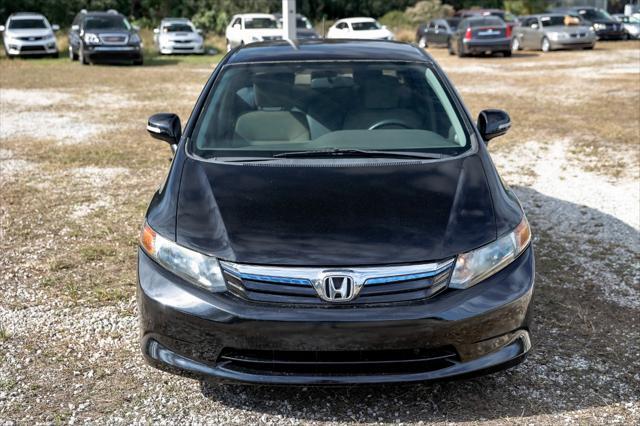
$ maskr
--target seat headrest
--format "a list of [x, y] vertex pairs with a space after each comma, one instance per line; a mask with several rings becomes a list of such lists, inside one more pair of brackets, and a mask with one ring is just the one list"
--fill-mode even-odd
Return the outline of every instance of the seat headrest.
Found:
[[259, 74], [253, 77], [255, 103], [260, 108], [276, 108], [287, 109], [292, 106], [291, 94], [295, 78], [294, 73], [269, 73], [267, 74]]
[[363, 90], [362, 94], [363, 98], [364, 107], [368, 109], [387, 109], [398, 108], [400, 99], [400, 92], [401, 86], [396, 77], [381, 75], [375, 78], [365, 80], [361, 86]]

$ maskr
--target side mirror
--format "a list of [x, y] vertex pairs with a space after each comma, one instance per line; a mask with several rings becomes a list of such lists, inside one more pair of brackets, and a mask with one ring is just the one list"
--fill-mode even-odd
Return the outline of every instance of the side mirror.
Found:
[[60, 30], [60, 26], [56, 24], [53, 24], [51, 27], [54, 32], [56, 32]]
[[159, 34], [160, 32], [159, 28], [154, 28], [153, 30], [154, 34]]
[[533, 23], [535, 24], [531, 24], [531, 28], [534, 29], [538, 29], [539, 27], [537, 23]]
[[196, 29], [196, 31], [199, 35], [203, 35], [203, 30], [201, 29]]
[[239, 24], [234, 24], [232, 28], [237, 29], [235, 30], [239, 30], [241, 29], [241, 25]]
[[136, 25], [132, 25], [132, 28], [135, 32], [139, 32], [140, 31], [140, 27]]
[[75, 32], [79, 31], [80, 28], [79, 25], [75, 24], [71, 26], [71, 31]]
[[147, 130], [152, 137], [169, 143], [174, 151], [181, 137], [181, 123], [179, 118], [176, 114], [170, 113], [159, 113], [153, 115], [148, 119]]
[[478, 129], [484, 141], [487, 142], [492, 139], [507, 133], [511, 126], [511, 120], [509, 116], [505, 111], [496, 109], [488, 109], [480, 112], [477, 123]]
[[4, 32], [5, 31], [5, 27], [4, 25], [0, 25], [0, 32]]

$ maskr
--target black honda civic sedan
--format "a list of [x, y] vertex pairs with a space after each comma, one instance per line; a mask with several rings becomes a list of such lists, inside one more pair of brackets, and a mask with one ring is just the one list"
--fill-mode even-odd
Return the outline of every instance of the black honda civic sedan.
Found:
[[165, 113], [151, 116], [146, 127], [151, 135], [169, 143], [175, 153], [166, 181], [152, 198], [141, 233], [138, 269], [138, 294], [142, 351], [148, 363], [164, 370], [206, 380], [260, 384], [332, 385], [429, 381], [483, 374], [512, 366], [523, 360], [531, 347], [529, 327], [534, 280], [534, 258], [529, 225], [518, 199], [499, 177], [487, 151], [486, 142], [507, 132], [511, 124], [508, 114], [499, 110], [481, 111], [476, 125], [440, 67], [422, 49], [406, 44], [383, 41], [318, 41], [256, 43], [231, 51], [214, 70], [183, 130], [177, 115]]

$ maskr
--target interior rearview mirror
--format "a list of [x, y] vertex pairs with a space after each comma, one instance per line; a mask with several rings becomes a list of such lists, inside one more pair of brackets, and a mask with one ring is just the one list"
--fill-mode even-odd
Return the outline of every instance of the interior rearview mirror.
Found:
[[176, 114], [170, 113], [157, 113], [148, 118], [147, 130], [152, 137], [169, 143], [174, 151], [181, 137], [181, 123], [179, 118]]
[[51, 26], [53, 31], [58, 31], [60, 30], [60, 26], [56, 24], [54, 24]]
[[480, 112], [477, 123], [478, 129], [484, 141], [487, 142], [496, 137], [504, 135], [511, 128], [511, 121], [509, 116], [505, 111], [497, 109], [488, 109]]

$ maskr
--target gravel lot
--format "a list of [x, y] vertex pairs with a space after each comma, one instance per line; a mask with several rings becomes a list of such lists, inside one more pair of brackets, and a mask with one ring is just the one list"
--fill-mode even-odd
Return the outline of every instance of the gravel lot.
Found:
[[146, 366], [139, 355], [135, 292], [135, 252], [137, 235], [148, 200], [165, 175], [170, 154], [167, 146], [146, 136], [145, 119], [154, 112], [175, 111], [185, 120], [214, 64], [205, 61], [162, 61], [140, 68], [99, 66], [85, 67], [62, 60], [0, 61], [0, 289], [0, 423], [263, 423], [268, 424], [394, 422], [409, 423], [640, 424], [640, 42], [600, 43], [594, 51], [540, 53], [526, 52], [507, 58], [458, 59], [437, 48], [431, 51], [454, 81], [472, 113], [492, 106], [509, 110], [515, 125], [510, 134], [491, 143], [492, 155], [505, 181], [517, 191], [532, 224], [537, 261], [535, 350], [525, 363], [508, 371], [472, 380], [431, 385], [345, 388], [341, 389], [214, 386], [165, 374]]

